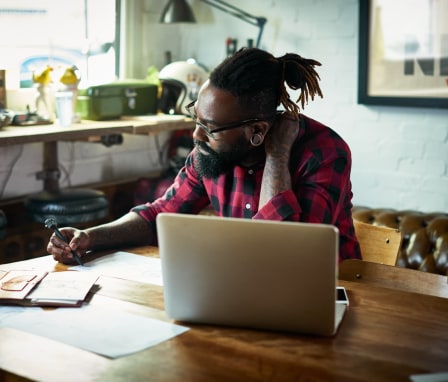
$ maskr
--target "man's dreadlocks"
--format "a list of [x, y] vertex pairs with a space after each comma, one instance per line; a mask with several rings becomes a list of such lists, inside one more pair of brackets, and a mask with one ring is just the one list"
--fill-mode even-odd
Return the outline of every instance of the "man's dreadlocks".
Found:
[[[323, 96], [318, 82], [320, 78], [314, 67], [322, 65], [317, 61], [304, 58], [296, 54], [288, 53], [280, 57], [275, 57], [271, 54], [258, 48], [242, 48], [233, 55], [229, 57], [213, 70], [210, 76], [210, 81], [213, 86], [228, 91], [238, 98], [239, 102], [247, 109], [258, 115], [270, 116], [274, 115], [277, 108], [280, 104], [297, 118], [300, 110], [298, 103], [300, 103], [302, 110], [309, 99], [314, 100], [315, 95]], [[291, 100], [285, 85], [294, 90], [300, 89], [300, 94], [296, 102]]]

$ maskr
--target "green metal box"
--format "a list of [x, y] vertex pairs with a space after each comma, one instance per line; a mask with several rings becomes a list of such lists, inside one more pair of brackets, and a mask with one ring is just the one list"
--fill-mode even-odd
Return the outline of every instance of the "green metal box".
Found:
[[120, 80], [107, 84], [92, 86], [86, 89], [79, 90], [77, 99], [76, 110], [82, 119], [95, 120], [100, 120], [117, 119], [122, 116], [129, 115], [144, 115], [157, 113], [157, 99], [158, 89], [157, 85], [141, 80]]

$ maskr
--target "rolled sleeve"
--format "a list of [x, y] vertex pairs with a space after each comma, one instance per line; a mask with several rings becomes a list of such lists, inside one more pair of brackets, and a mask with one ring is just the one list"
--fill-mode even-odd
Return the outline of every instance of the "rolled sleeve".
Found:
[[297, 221], [301, 213], [301, 209], [296, 197], [292, 190], [287, 190], [276, 195], [253, 216], [253, 219], [283, 221]]

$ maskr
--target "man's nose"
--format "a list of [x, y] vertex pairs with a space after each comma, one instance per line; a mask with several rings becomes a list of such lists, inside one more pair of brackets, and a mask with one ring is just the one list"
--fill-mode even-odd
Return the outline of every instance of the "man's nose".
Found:
[[200, 140], [198, 141], [208, 142], [210, 138], [208, 136], [206, 132], [198, 125], [196, 125], [192, 135], [194, 140]]

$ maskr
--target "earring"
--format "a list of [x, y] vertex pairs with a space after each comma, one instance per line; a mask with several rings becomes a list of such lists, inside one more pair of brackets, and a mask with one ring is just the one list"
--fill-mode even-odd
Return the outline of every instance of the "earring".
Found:
[[250, 142], [254, 147], [261, 145], [263, 142], [264, 137], [260, 134], [255, 134], [251, 137]]

